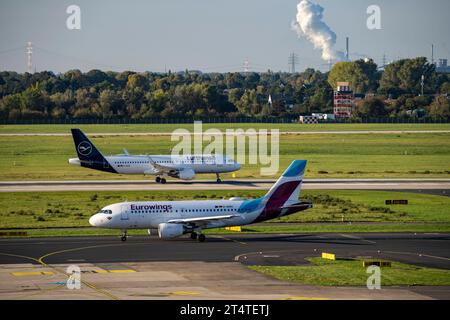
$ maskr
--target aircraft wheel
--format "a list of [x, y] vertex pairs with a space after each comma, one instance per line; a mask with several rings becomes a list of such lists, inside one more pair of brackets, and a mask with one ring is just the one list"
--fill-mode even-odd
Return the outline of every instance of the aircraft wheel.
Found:
[[161, 178], [161, 183], [164, 184], [166, 183], [166, 179], [165, 178]]
[[217, 183], [221, 183], [223, 181], [219, 178], [215, 181], [217, 181]]
[[192, 232], [190, 236], [192, 240], [196, 240], [198, 236], [196, 232]]
[[199, 236], [198, 234], [198, 240], [199, 242], [203, 242], [207, 239], [206, 238], [204, 234], [200, 234]]
[[157, 182], [155, 183], [160, 183], [161, 182], [161, 178], [160, 177], [156, 177], [155, 181]]
[[126, 236], [122, 236], [121, 239], [122, 242], [124, 242], [128, 239], [127, 238]]

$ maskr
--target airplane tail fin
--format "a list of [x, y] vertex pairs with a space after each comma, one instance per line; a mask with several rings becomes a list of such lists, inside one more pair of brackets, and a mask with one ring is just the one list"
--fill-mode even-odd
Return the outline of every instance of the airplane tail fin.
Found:
[[81, 166], [99, 170], [104, 171], [112, 172], [116, 172], [109, 164], [108, 162], [102, 154], [80, 129], [71, 129], [76, 151], [81, 164]]
[[294, 160], [272, 187], [264, 197], [265, 199], [265, 208], [270, 210], [280, 208], [289, 204], [298, 203], [302, 183], [304, 176], [307, 160]]

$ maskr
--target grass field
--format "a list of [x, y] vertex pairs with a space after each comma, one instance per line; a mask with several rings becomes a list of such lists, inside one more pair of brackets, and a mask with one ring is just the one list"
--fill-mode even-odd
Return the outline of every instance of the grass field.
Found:
[[[307, 190], [302, 193], [302, 199], [312, 201], [315, 208], [273, 221], [283, 223], [275, 226], [269, 224], [246, 227], [244, 231], [269, 233], [278, 232], [288, 233], [295, 232], [397, 232], [450, 232], [450, 198], [440, 196], [406, 193], [370, 191], [327, 191]], [[16, 193], [0, 193], [1, 210], [0, 230], [19, 229], [43, 229], [36, 235], [66, 234], [66, 230], [44, 230], [65, 227], [79, 228], [89, 227], [88, 220], [90, 216], [108, 204], [129, 200], [138, 201], [197, 199], [220, 199], [234, 196], [252, 198], [264, 195], [263, 191], [228, 191], [213, 190], [209, 191], [156, 191], [151, 193], [143, 191], [117, 192], [113, 191], [95, 192], [56, 192]], [[113, 234], [118, 232], [90, 228], [75, 230], [75, 234]], [[408, 199], [410, 204], [405, 206], [385, 205], [387, 199]]]
[[[386, 130], [390, 131], [409, 130], [450, 130], [450, 124], [330, 124], [308, 125], [302, 125], [298, 123], [282, 124], [258, 123], [215, 123], [209, 124], [205, 123], [202, 128], [205, 130], [212, 128], [216, 128], [221, 130], [242, 128], [243, 129], [253, 128], [258, 130], [261, 129], [278, 129], [282, 132], [311, 131], [362, 131], [371, 130], [379, 131]], [[157, 132], [171, 132], [176, 129], [183, 128], [193, 131], [193, 124], [123, 124], [119, 125], [115, 124], [108, 125], [103, 124], [89, 125], [55, 125], [0, 125], [0, 134], [11, 133], [70, 133], [70, 128], [79, 128], [83, 130], [87, 133], [128, 133]]]
[[[333, 286], [366, 286], [368, 275], [360, 260], [340, 260], [332, 261], [316, 257], [307, 259], [313, 266], [250, 266], [249, 268], [281, 280], [310, 285]], [[450, 270], [435, 269], [415, 266], [396, 262], [392, 262], [392, 267], [381, 267], [381, 286], [407, 285], [426, 286], [424, 285], [441, 286], [446, 286], [450, 285]]]
[[[450, 178], [450, 133], [369, 134], [354, 135], [340, 134], [322, 134], [318, 133], [306, 136], [286, 135], [280, 136], [280, 173], [293, 159], [305, 159], [309, 161], [305, 178]], [[0, 153], [2, 157], [0, 164], [0, 180], [40, 180], [129, 179], [154, 179], [150, 177], [111, 174], [72, 166], [67, 163], [68, 158], [77, 157], [71, 136], [58, 137], [54, 136], [0, 136]], [[172, 148], [178, 142], [171, 142], [169, 136], [104, 136], [97, 134], [92, 136], [92, 140], [105, 155], [121, 153], [123, 148], [134, 154], [170, 154]], [[245, 163], [240, 171], [236, 172], [236, 178], [261, 178], [260, 166]], [[213, 176], [199, 175], [199, 179], [213, 179]], [[230, 180], [230, 174], [226, 174], [222, 178]], [[275, 178], [278, 174], [265, 178]]]

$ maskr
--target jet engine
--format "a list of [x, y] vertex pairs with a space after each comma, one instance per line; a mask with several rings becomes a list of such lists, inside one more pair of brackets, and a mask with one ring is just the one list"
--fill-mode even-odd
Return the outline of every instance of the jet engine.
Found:
[[186, 169], [179, 171], [179, 173], [175, 176], [178, 178], [184, 180], [191, 180], [195, 178], [195, 174], [194, 170], [190, 169]]
[[158, 225], [158, 233], [160, 238], [162, 239], [166, 239], [173, 238], [183, 235], [184, 231], [184, 226], [180, 224], [162, 223]]

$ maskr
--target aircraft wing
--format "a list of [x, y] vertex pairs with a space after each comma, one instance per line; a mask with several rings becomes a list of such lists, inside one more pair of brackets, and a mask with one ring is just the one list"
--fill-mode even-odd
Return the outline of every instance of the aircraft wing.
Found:
[[207, 224], [211, 222], [217, 222], [217, 221], [230, 219], [236, 217], [238, 217], [238, 215], [221, 215], [223, 216], [219, 216], [199, 217], [195, 218], [177, 219], [170, 220], [166, 223], [184, 224], [203, 225]]
[[178, 170], [173, 168], [174, 167], [170, 167], [158, 164], [150, 157], [148, 157], [149, 161], [151, 165], [154, 169], [155, 173], [163, 174], [164, 173], [171, 174], [175, 174], [179, 171]]

